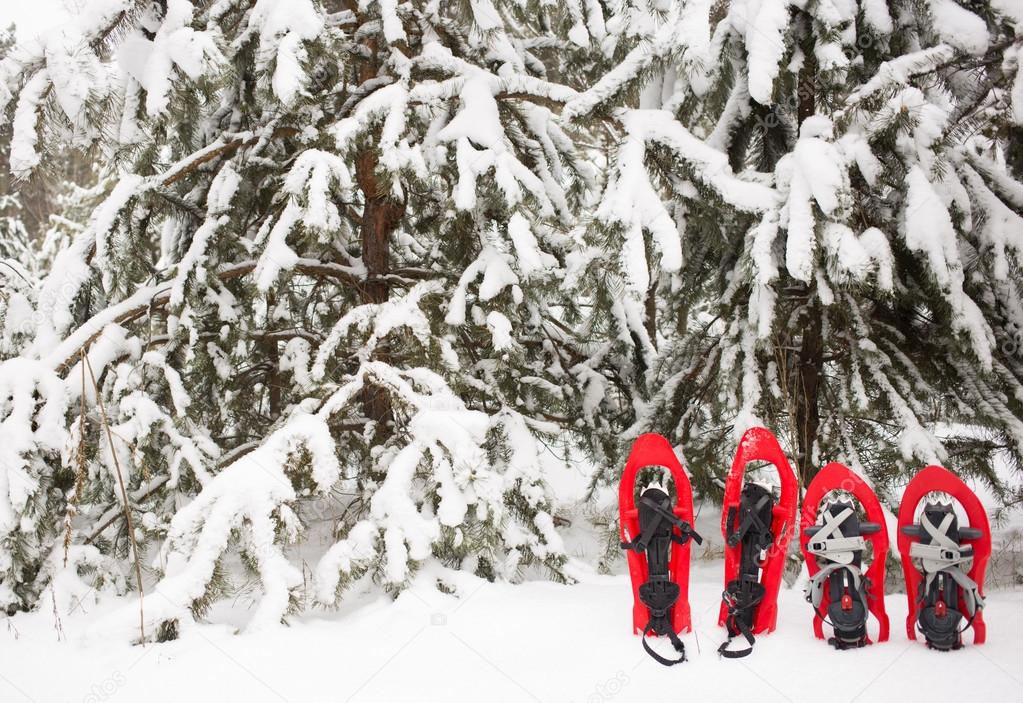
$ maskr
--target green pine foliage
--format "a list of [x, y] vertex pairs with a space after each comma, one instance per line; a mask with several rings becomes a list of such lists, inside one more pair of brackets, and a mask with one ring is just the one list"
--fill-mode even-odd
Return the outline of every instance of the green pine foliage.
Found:
[[110, 0], [87, 4], [72, 27], [20, 48], [0, 38], [0, 144], [16, 191], [70, 169], [45, 217], [26, 227], [13, 197], [0, 202], [0, 505], [0, 606], [31, 609], [59, 575], [61, 602], [89, 596], [87, 582], [115, 592], [158, 589], [162, 595], [107, 621], [127, 638], [168, 640], [227, 593], [259, 591], [249, 628], [269, 626], [303, 607], [336, 604], [352, 590], [374, 587], [393, 594], [418, 579], [458, 592], [460, 570], [488, 579], [571, 578], [546, 467], [579, 448], [589, 452], [596, 484], [615, 481], [629, 443], [642, 431], [659, 431], [680, 449], [697, 491], [714, 496], [743, 429], [761, 423], [778, 431], [804, 482], [828, 460], [840, 460], [867, 474], [887, 497], [921, 464], [934, 461], [987, 482], [1008, 506], [1023, 499], [993, 473], [996, 457], [1023, 469], [1023, 186], [1019, 152], [1023, 105], [1020, 15], [1007, 0], [591, 1]]
[[224, 560], [233, 554], [264, 593], [252, 627], [276, 621], [298, 606], [302, 579], [286, 554], [297, 541], [327, 543], [310, 598], [332, 605], [349, 585], [370, 580], [393, 592], [427, 569], [465, 569], [488, 578], [518, 579], [534, 571], [564, 581], [566, 557], [555, 523], [556, 499], [544, 481], [545, 444], [564, 445], [564, 429], [584, 426], [581, 397], [594, 375], [573, 325], [582, 315], [562, 286], [577, 211], [596, 187], [594, 169], [556, 119], [560, 104], [576, 94], [546, 69], [566, 20], [561, 11], [509, 3], [373, 3], [169, 0], [113, 3], [80, 21], [82, 36], [40, 52], [21, 51], [3, 66], [15, 143], [11, 170], [26, 179], [62, 150], [77, 148], [101, 156], [97, 184], [70, 193], [46, 246], [55, 253], [33, 301], [40, 323], [15, 347], [43, 379], [61, 389], [67, 423], [54, 438], [71, 450], [43, 457], [44, 471], [68, 478], [47, 514], [72, 545], [88, 545], [142, 571], [124, 568], [127, 584], [156, 580], [167, 602], [147, 607], [143, 636], [166, 638], [228, 588]]
[[[596, 305], [592, 325], [610, 344], [604, 371], [618, 393], [602, 411], [617, 414], [625, 440], [639, 431], [661, 431], [682, 449], [698, 490], [715, 494], [742, 431], [751, 424], [764, 424], [779, 432], [805, 482], [827, 461], [840, 460], [868, 474], [888, 497], [914, 470], [931, 461], [983, 480], [1009, 502], [1018, 501], [993, 471], [999, 457], [1018, 470], [1023, 453], [1023, 360], [1013, 342], [1020, 329], [1021, 206], [1012, 100], [1020, 21], [1004, 3], [902, 2], [811, 2], [797, 6], [782, 2], [668, 3], [655, 13], [643, 2], [623, 3], [609, 23], [622, 39], [605, 74], [565, 110], [577, 124], [601, 123], [613, 137], [609, 188], [586, 237], [585, 272], [577, 275]], [[614, 480], [614, 461], [600, 479]]]

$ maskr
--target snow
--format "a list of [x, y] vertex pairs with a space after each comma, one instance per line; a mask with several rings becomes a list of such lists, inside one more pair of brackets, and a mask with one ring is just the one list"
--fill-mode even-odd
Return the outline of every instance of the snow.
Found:
[[893, 29], [893, 21], [888, 9], [886, 0], [863, 0], [861, 5], [866, 25], [872, 29], [880, 36], [886, 36], [892, 33]]
[[882, 63], [874, 77], [856, 89], [849, 98], [851, 102], [859, 101], [887, 87], [895, 85], [907, 85], [911, 77], [932, 70], [937, 65], [950, 61], [955, 55], [954, 49], [945, 43], [906, 54]]
[[257, 66], [264, 71], [272, 62], [275, 66], [271, 81], [273, 93], [285, 105], [292, 103], [303, 89], [307, 74], [302, 65], [307, 55], [302, 42], [312, 41], [320, 34], [324, 27], [323, 17], [310, 0], [258, 0], [248, 16], [248, 28], [246, 34], [258, 34]]
[[[629, 137], [625, 148], [634, 143], [640, 145], [653, 142], [669, 148], [692, 168], [698, 178], [716, 191], [724, 201], [740, 210], [750, 212], [760, 212], [775, 206], [777, 202], [777, 195], [771, 189], [759, 183], [742, 179], [733, 173], [725, 154], [708, 145], [694, 135], [665, 110], [626, 110], [620, 119]], [[634, 181], [644, 177], [645, 169], [626, 176], [625, 185], [631, 188], [642, 188], [641, 193], [648, 187]], [[676, 232], [670, 238], [663, 229], [658, 228], [663, 239], [661, 247], [669, 247], [668, 239], [678, 237]], [[643, 198], [639, 204], [649, 206]]]
[[81, 127], [84, 123], [82, 112], [91, 91], [95, 89], [95, 84], [101, 84], [104, 79], [99, 61], [93, 52], [75, 37], [62, 37], [63, 41], [49, 40], [45, 47], [47, 70], [52, 79], [54, 94], [62, 110], [74, 126]]
[[331, 329], [326, 339], [320, 346], [311, 370], [312, 377], [318, 381], [324, 378], [328, 361], [332, 358], [341, 342], [353, 331], [365, 332], [369, 331], [370, 335], [359, 351], [360, 358], [368, 359], [374, 352], [379, 342], [385, 339], [394, 330], [404, 327], [425, 345], [431, 333], [429, 322], [420, 307], [423, 297], [440, 293], [441, 285], [435, 281], [426, 281], [416, 285], [404, 295], [398, 296], [381, 304], [366, 304], [355, 307], [341, 318]]
[[299, 261], [299, 255], [287, 244], [287, 236], [303, 217], [303, 209], [296, 199], [292, 197], [263, 242], [264, 247], [256, 266], [255, 274], [258, 289], [265, 292], [271, 288], [281, 272], [289, 270]]
[[[631, 631], [631, 591], [627, 575], [601, 576], [576, 563], [577, 586], [530, 582], [513, 587], [438, 568], [425, 569], [393, 603], [386, 597], [360, 593], [337, 612], [319, 612], [292, 618], [290, 626], [234, 634], [249, 605], [243, 599], [213, 608], [208, 623], [184, 625], [178, 641], [141, 647], [115, 642], [90, 643], [82, 637], [117, 605], [106, 595], [62, 587], [60, 605], [73, 593], [79, 607], [61, 611], [59, 631], [51, 608], [12, 618], [0, 633], [0, 655], [5, 663], [0, 689], [7, 701], [79, 700], [100, 693], [109, 702], [205, 700], [214, 689], [253, 703], [289, 701], [437, 700], [554, 701], [658, 700], [682, 686], [690, 699], [722, 703], [739, 699], [817, 703], [826, 684], [829, 701], [950, 699], [1013, 700], [1023, 697], [1023, 685], [1016, 673], [1023, 650], [1023, 591], [992, 591], [987, 600], [988, 643], [941, 655], [905, 638], [903, 624], [907, 608], [904, 594], [888, 594], [886, 604], [892, 625], [892, 641], [853, 651], [837, 652], [812, 636], [811, 613], [799, 586], [780, 591], [778, 630], [758, 638], [754, 653], [740, 663], [721, 659], [714, 651], [725, 635], [716, 622], [721, 589], [722, 562], [700, 546], [695, 551], [690, 591], [695, 631], [684, 636], [689, 662], [667, 669], [650, 660]], [[720, 544], [719, 514], [709, 504], [700, 508], [697, 529]], [[578, 492], [579, 479], [566, 475], [561, 482]], [[827, 672], [825, 684], [806, 672]], [[446, 583], [453, 594], [437, 591], [437, 581]]]
[[644, 296], [649, 287], [650, 274], [646, 258], [643, 232], [649, 230], [660, 254], [660, 265], [667, 272], [678, 271], [682, 264], [682, 246], [675, 222], [668, 212], [660, 196], [653, 186], [645, 162], [647, 134], [646, 125], [652, 121], [647, 115], [657, 115], [658, 111], [630, 111], [623, 122], [628, 134], [619, 149], [615, 172], [612, 174], [596, 217], [610, 224], [620, 224], [624, 230], [621, 258], [631, 288], [638, 296]]
[[487, 326], [492, 335], [492, 341], [494, 349], [498, 351], [502, 351], [508, 349], [513, 345], [512, 328], [511, 323], [505, 315], [497, 311], [491, 311], [486, 318]]
[[110, 288], [111, 268], [108, 264], [107, 256], [110, 248], [110, 236], [118, 217], [131, 200], [138, 195], [145, 186], [145, 179], [135, 174], [126, 174], [119, 181], [105, 201], [95, 210], [86, 235], [94, 237], [96, 262], [104, 272], [104, 287]]
[[956, 235], [950, 214], [920, 166], [912, 166], [906, 178], [908, 191], [904, 222], [906, 246], [921, 254], [952, 307], [954, 328], [968, 335], [974, 353], [985, 369], [990, 369], [992, 364], [993, 335], [977, 305], [962, 288], [965, 279], [956, 241]]
[[953, 0], [927, 0], [934, 25], [942, 40], [968, 54], [981, 55], [987, 50], [990, 39], [985, 21]]
[[175, 514], [159, 560], [165, 574], [141, 604], [129, 602], [105, 616], [87, 636], [96, 642], [113, 638], [138, 639], [140, 606], [147, 638], [156, 628], [167, 621], [188, 622], [192, 619], [190, 608], [193, 602], [204, 594], [218, 564], [236, 531], [240, 536], [242, 547], [253, 559], [264, 593], [248, 624], [248, 629], [255, 630], [279, 623], [288, 608], [291, 590], [302, 584], [302, 574], [283, 554], [277, 533], [278, 522], [286, 522], [287, 503], [296, 499], [295, 490], [285, 472], [289, 456], [302, 447], [311, 455], [313, 481], [318, 491], [327, 491], [338, 478], [340, 469], [328, 428], [322, 418], [306, 415], [295, 415], [256, 450], [240, 458], [213, 478], [194, 500]]
[[[53, 452], [62, 448], [66, 434], [63, 417], [67, 404], [67, 398], [63, 383], [53, 372], [40, 362], [19, 358], [13, 358], [0, 363], [0, 455], [0, 539], [5, 537], [25, 520], [33, 521], [41, 516], [21, 516], [30, 497], [39, 487], [38, 478], [32, 474], [39, 468], [32, 465], [32, 455], [38, 452]], [[0, 559], [8, 558], [8, 553], [0, 550]], [[0, 570], [7, 568], [8, 564], [0, 564]]]
[[773, 102], [774, 83], [780, 72], [779, 65], [785, 51], [784, 36], [788, 29], [789, 19], [789, 0], [748, 0], [737, 4], [728, 14], [737, 31], [744, 34], [748, 59], [748, 74], [749, 94], [757, 102], [767, 105]]
[[776, 178], [784, 190], [787, 185], [787, 201], [782, 210], [782, 226], [787, 227], [785, 263], [787, 270], [795, 279], [809, 282], [814, 274], [815, 253], [817, 249], [816, 220], [813, 207], [814, 202], [826, 217], [834, 214], [848, 197], [849, 183], [842, 154], [830, 140], [832, 125], [826, 118], [816, 116], [806, 119], [801, 128], [800, 137], [792, 153], [782, 158], [776, 168]]
[[507, 287], [517, 285], [520, 281], [511, 266], [511, 256], [485, 245], [473, 263], [466, 267], [450, 300], [445, 320], [448, 325], [456, 326], [464, 324], [466, 317], [466, 310], [468, 295], [468, 287], [482, 274], [483, 278], [478, 289], [479, 300], [488, 301], [496, 297]]
[[[927, 421], [934, 393], [896, 342], [870, 341], [859, 291], [899, 295], [919, 281], [897, 277], [893, 251], [899, 243], [919, 260], [951, 310], [952, 327], [979, 359], [948, 359], [964, 396], [1023, 447], [1023, 425], [1009, 407], [1023, 392], [978, 302], [1020, 328], [1023, 314], [1015, 279], [1023, 256], [1023, 186], [1009, 177], [994, 129], [955, 143], [965, 87], [920, 78], [965, 53], [981, 56], [1023, 18], [1010, 0], [996, 0], [983, 20], [954, 0], [922, 0], [935, 24], [919, 30], [882, 0], [666, 0], [541, 2], [539, 23], [532, 4], [469, 0], [453, 15], [441, 4], [363, 0], [338, 13], [313, 0], [168, 1], [91, 0], [75, 20], [41, 36], [0, 67], [0, 102], [13, 101], [11, 166], [27, 177], [52, 150], [92, 146], [105, 180], [87, 195], [100, 203], [69, 242], [47, 251], [45, 279], [3, 291], [4, 351], [29, 336], [23, 355], [0, 362], [0, 605], [33, 605], [0, 627], [0, 700], [206, 700], [215, 686], [247, 700], [428, 699], [650, 700], [683, 686], [693, 700], [821, 700], [806, 684], [808, 671], [824, 672], [835, 699], [1021, 698], [1015, 667], [1023, 650], [1019, 589], [990, 593], [991, 643], [941, 658], [902, 638], [903, 597], [890, 595], [894, 642], [840, 655], [810, 637], [810, 615], [797, 586], [782, 593], [781, 627], [740, 664], [715, 657], [721, 567], [716, 509], [704, 504], [692, 592], [697, 632], [686, 637], [692, 662], [664, 670], [647, 660], [629, 629], [630, 588], [620, 559], [609, 576], [595, 574], [614, 491], [590, 482], [595, 466], [553, 464], [545, 444], [559, 440], [561, 403], [582, 406], [576, 425], [607, 432], [612, 417], [653, 418], [687, 383], [719, 398], [720, 414], [694, 403], [681, 420], [725, 422], [737, 434], [783, 400], [784, 369], [768, 359], [790, 274], [844, 314], [825, 318], [825, 339], [849, 335], [850, 379], [837, 379], [842, 403], [869, 418], [868, 387], [888, 408], [892, 445], [908, 461], [951, 459]], [[816, 62], [842, 85], [860, 23], [891, 52], [871, 80], [803, 122], [793, 149], [768, 173], [731, 137], [757, 106], [782, 99], [809, 57], [794, 36], [813, 29]], [[353, 233], [362, 204], [352, 165], [369, 144], [378, 152], [377, 174], [405, 209], [391, 260], [401, 272], [384, 304], [349, 303], [366, 273]], [[106, 394], [111, 440], [92, 447], [81, 513], [40, 515], [42, 502], [60, 503], [81, 431], [74, 401], [95, 411], [96, 389], [81, 383], [83, 349]], [[117, 459], [145, 529], [146, 594], [126, 596], [129, 562], [106, 552], [120, 504], [108, 491]], [[241, 427], [237, 386], [266, 390], [263, 321], [287, 335], [276, 378], [290, 385], [279, 408], [255, 407], [259, 422]], [[291, 319], [295, 295], [266, 296], [285, 272], [311, 265], [334, 274], [312, 288], [302, 321]], [[1023, 123], [1021, 48], [1004, 48], [997, 99]], [[735, 255], [718, 271], [720, 246], [694, 230], [697, 197], [720, 209], [721, 236]], [[585, 277], [599, 266], [629, 289], [595, 311]], [[9, 544], [36, 552], [41, 602], [11, 578], [20, 556]], [[365, 390], [387, 392], [396, 423], [388, 432], [363, 416]], [[160, 254], [152, 276], [116, 270], [129, 245]], [[222, 568], [240, 577], [207, 614], [195, 610]], [[464, 259], [443, 253], [447, 226], [474, 226]], [[553, 585], [538, 562], [565, 560], [575, 587]], [[159, 141], [181, 106], [198, 114], [167, 144]], [[345, 513], [303, 514], [331, 494], [344, 495]], [[376, 53], [375, 77], [348, 70], [364, 49]], [[856, 169], [870, 188], [862, 211], [850, 198]], [[180, 640], [153, 645], [156, 628], [171, 621], [180, 628]], [[518, 390], [493, 379], [523, 358]], [[581, 291], [582, 324], [557, 303]], [[688, 319], [674, 319], [676, 296], [695, 294]], [[225, 290], [212, 272], [254, 274]], [[650, 326], [644, 300], [654, 284], [659, 324]], [[69, 542], [36, 533], [51, 524], [69, 526]], [[496, 584], [469, 575], [478, 564], [495, 573]], [[594, 55], [560, 64], [578, 46]], [[133, 648], [141, 618], [149, 643]], [[713, 315], [705, 340], [691, 331]], [[872, 151], [893, 136], [892, 154]]]
[[198, 32], [190, 27], [194, 10], [192, 3], [187, 0], [169, 0], [165, 14], [152, 40], [139, 31], [125, 38], [118, 48], [118, 62], [123, 70], [142, 86], [146, 93], [146, 112], [153, 117], [164, 112], [169, 105], [172, 86], [177, 77], [175, 70], [191, 80], [197, 80], [209, 65], [214, 65], [224, 60], [211, 36], [204, 32]]
[[[439, 141], [456, 143], [456, 160], [459, 176], [454, 195], [454, 203], [459, 209], [468, 210], [476, 206], [477, 179], [490, 169], [494, 169], [494, 180], [511, 208], [523, 200], [522, 186], [537, 199], [544, 214], [550, 214], [554, 209], [544, 183], [529, 169], [519, 161], [509, 147], [495, 97], [503, 82], [511, 83], [505, 87], [510, 90], [520, 87], [517, 81], [498, 81], [495, 76], [452, 58], [448, 50], [434, 43], [424, 49], [425, 65], [434, 64], [465, 72], [459, 91], [459, 109], [455, 117], [435, 134]], [[416, 99], [424, 99], [430, 94], [420, 89]], [[528, 84], [520, 86], [528, 89]]]
[[49, 83], [48, 73], [44, 69], [37, 72], [28, 82], [19, 96], [12, 124], [13, 131], [9, 156], [11, 172], [18, 177], [27, 176], [41, 160], [36, 148], [38, 140], [37, 125], [41, 101]]
[[557, 260], [539, 248], [538, 242], [530, 227], [529, 222], [520, 214], [516, 212], [510, 217], [507, 228], [509, 236], [512, 240], [518, 262], [518, 267], [526, 278], [542, 272], [557, 265]]

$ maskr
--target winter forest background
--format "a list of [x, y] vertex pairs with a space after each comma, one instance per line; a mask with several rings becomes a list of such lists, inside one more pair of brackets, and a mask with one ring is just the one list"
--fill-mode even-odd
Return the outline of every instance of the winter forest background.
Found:
[[[986, 487], [997, 520], [1023, 501], [1023, 3], [1007, 0], [90, 0], [57, 27], [16, 42], [13, 29], [0, 38], [0, 601], [7, 612], [68, 607], [99, 594], [133, 596], [106, 618], [125, 641], [164, 641], [244, 586], [258, 595], [242, 626], [254, 631], [310, 610], [343, 606], [352, 590], [397, 594], [421, 573], [450, 593], [466, 572], [486, 580], [575, 579], [564, 535], [585, 522], [607, 541], [590, 562], [605, 570], [618, 558], [613, 509], [599, 510], [592, 496], [614, 485], [630, 443], [642, 431], [660, 431], [678, 448], [700, 499], [714, 500], [743, 430], [762, 423], [778, 433], [804, 485], [825, 462], [839, 459], [868, 477], [889, 508], [916, 468], [938, 462]], [[556, 464], [587, 467], [583, 500], [567, 502], [547, 475]]]

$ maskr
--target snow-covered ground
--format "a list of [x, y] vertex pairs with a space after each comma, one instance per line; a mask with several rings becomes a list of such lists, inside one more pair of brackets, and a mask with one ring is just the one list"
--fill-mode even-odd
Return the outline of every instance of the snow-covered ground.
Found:
[[630, 594], [627, 577], [589, 575], [574, 587], [534, 581], [520, 586], [467, 582], [460, 597], [440, 593], [425, 579], [393, 601], [382, 597], [339, 612], [298, 618], [291, 626], [238, 636], [229, 620], [244, 613], [225, 608], [213, 614], [222, 624], [204, 624], [186, 629], [178, 641], [144, 647], [78, 641], [87, 626], [102, 610], [62, 618], [63, 636], [55, 628], [52, 613], [20, 614], [0, 635], [0, 701], [106, 701], [295, 701], [550, 701], [794, 701], [1023, 700], [1023, 591], [992, 592], [986, 612], [989, 624], [987, 644], [943, 655], [904, 638], [905, 598], [898, 594], [887, 597], [893, 640], [857, 651], [838, 652], [811, 637], [809, 608], [795, 589], [782, 590], [778, 631], [759, 640], [753, 656], [738, 661], [720, 660], [715, 652], [723, 633], [715, 626], [721, 574], [720, 561], [698, 563], [691, 594], [696, 632], [684, 637], [691, 661], [669, 669], [652, 662], [629, 631]]
[[[237, 635], [251, 617], [252, 601], [245, 596], [216, 606], [204, 624], [185, 626], [178, 641], [138, 647], [96, 634], [104, 615], [124, 606], [123, 599], [106, 599], [56, 619], [51, 609], [16, 616], [0, 627], [0, 702], [223, 701], [315, 703], [321, 701], [511, 701], [578, 702], [675, 700], [698, 701], [850, 701], [967, 700], [1022, 701], [1023, 693], [1023, 590], [991, 590], [986, 611], [988, 643], [943, 655], [905, 637], [906, 596], [898, 592], [887, 597], [892, 640], [857, 651], [837, 652], [811, 636], [811, 613], [798, 586], [781, 590], [777, 632], [760, 638], [752, 656], [738, 661], [720, 660], [715, 650], [724, 637], [716, 622], [722, 576], [718, 511], [707, 503], [700, 510], [696, 528], [708, 539], [694, 557], [690, 599], [696, 631], [684, 637], [690, 662], [667, 669], [650, 660], [630, 631], [631, 589], [626, 575], [601, 576], [592, 570], [597, 544], [588, 522], [577, 514], [566, 540], [579, 584], [570, 587], [536, 580], [519, 585], [493, 584], [467, 576], [456, 577], [458, 594], [448, 596], [435, 588], [436, 573], [425, 573], [395, 601], [371, 593], [350, 599], [339, 612], [315, 612], [292, 619], [290, 625]], [[568, 468], [550, 473], [558, 493], [568, 498], [581, 497], [584, 472]], [[995, 528], [996, 544], [1018, 529], [1018, 518]], [[593, 504], [613, 509], [613, 491], [602, 491]]]

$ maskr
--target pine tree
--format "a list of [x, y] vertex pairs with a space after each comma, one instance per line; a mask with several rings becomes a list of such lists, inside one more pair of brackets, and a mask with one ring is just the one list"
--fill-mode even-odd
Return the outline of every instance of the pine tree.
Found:
[[[35, 264], [28, 232], [22, 217], [22, 206], [17, 193], [10, 182], [9, 171], [9, 157], [11, 142], [10, 128], [4, 124], [0, 129], [0, 259], [4, 260], [3, 266], [6, 270], [0, 275], [6, 279], [13, 275], [23, 283], [28, 283], [25, 267], [33, 267]], [[15, 43], [15, 32], [13, 25], [5, 30], [0, 30], [0, 61], [10, 53]]]
[[[545, 443], [562, 444], [563, 429], [584, 425], [582, 396], [597, 379], [572, 328], [580, 313], [562, 285], [574, 217], [595, 176], [554, 113], [576, 93], [547, 74], [560, 28], [580, 26], [572, 12], [508, 2], [364, 3], [310, 0], [118, 1], [86, 6], [71, 34], [6, 61], [1, 70], [13, 126], [12, 171], [23, 179], [69, 146], [90, 151], [101, 164], [99, 184], [73, 200], [76, 208], [100, 196], [84, 227], [58, 251], [38, 291], [37, 324], [21, 356], [0, 366], [4, 379], [26, 360], [60, 406], [34, 475], [50, 474], [61, 504], [47, 513], [72, 547], [90, 546], [80, 566], [94, 568], [99, 554], [116, 558], [122, 579], [140, 586], [153, 563], [162, 597], [144, 600], [144, 637], [165, 637], [223, 592], [235, 557], [257, 575], [263, 596], [251, 626], [277, 622], [298, 604], [302, 577], [287, 545], [317, 536], [331, 545], [315, 569], [315, 599], [331, 605], [350, 583], [366, 578], [395, 591], [424, 568], [440, 583], [451, 568], [512, 580], [531, 567], [563, 580], [565, 557], [542, 467]], [[138, 610], [122, 619], [138, 635]], [[42, 455], [58, 439], [62, 457]], [[16, 448], [17, 462], [29, 462], [29, 449]], [[4, 549], [22, 537], [8, 530]]]
[[683, 448], [699, 489], [714, 493], [741, 431], [756, 422], [782, 432], [804, 481], [828, 460], [841, 460], [867, 473], [885, 490], [928, 461], [983, 478], [1012, 502], [991, 468], [996, 453], [1004, 453], [1018, 470], [1023, 454], [1023, 358], [1012, 344], [1023, 324], [1020, 291], [1023, 256], [1023, 191], [1011, 149], [1019, 113], [1020, 14], [1012, 3], [898, 0], [853, 2], [753, 0], [648, 3], [624, 2], [606, 26], [616, 29], [613, 60], [599, 79], [563, 111], [578, 124], [604, 125], [615, 141], [603, 203], [587, 234], [588, 252], [575, 276], [597, 303], [593, 324], [613, 341], [606, 368], [619, 394], [608, 398], [606, 412], [622, 409], [626, 438], [646, 429], [663, 431]]

